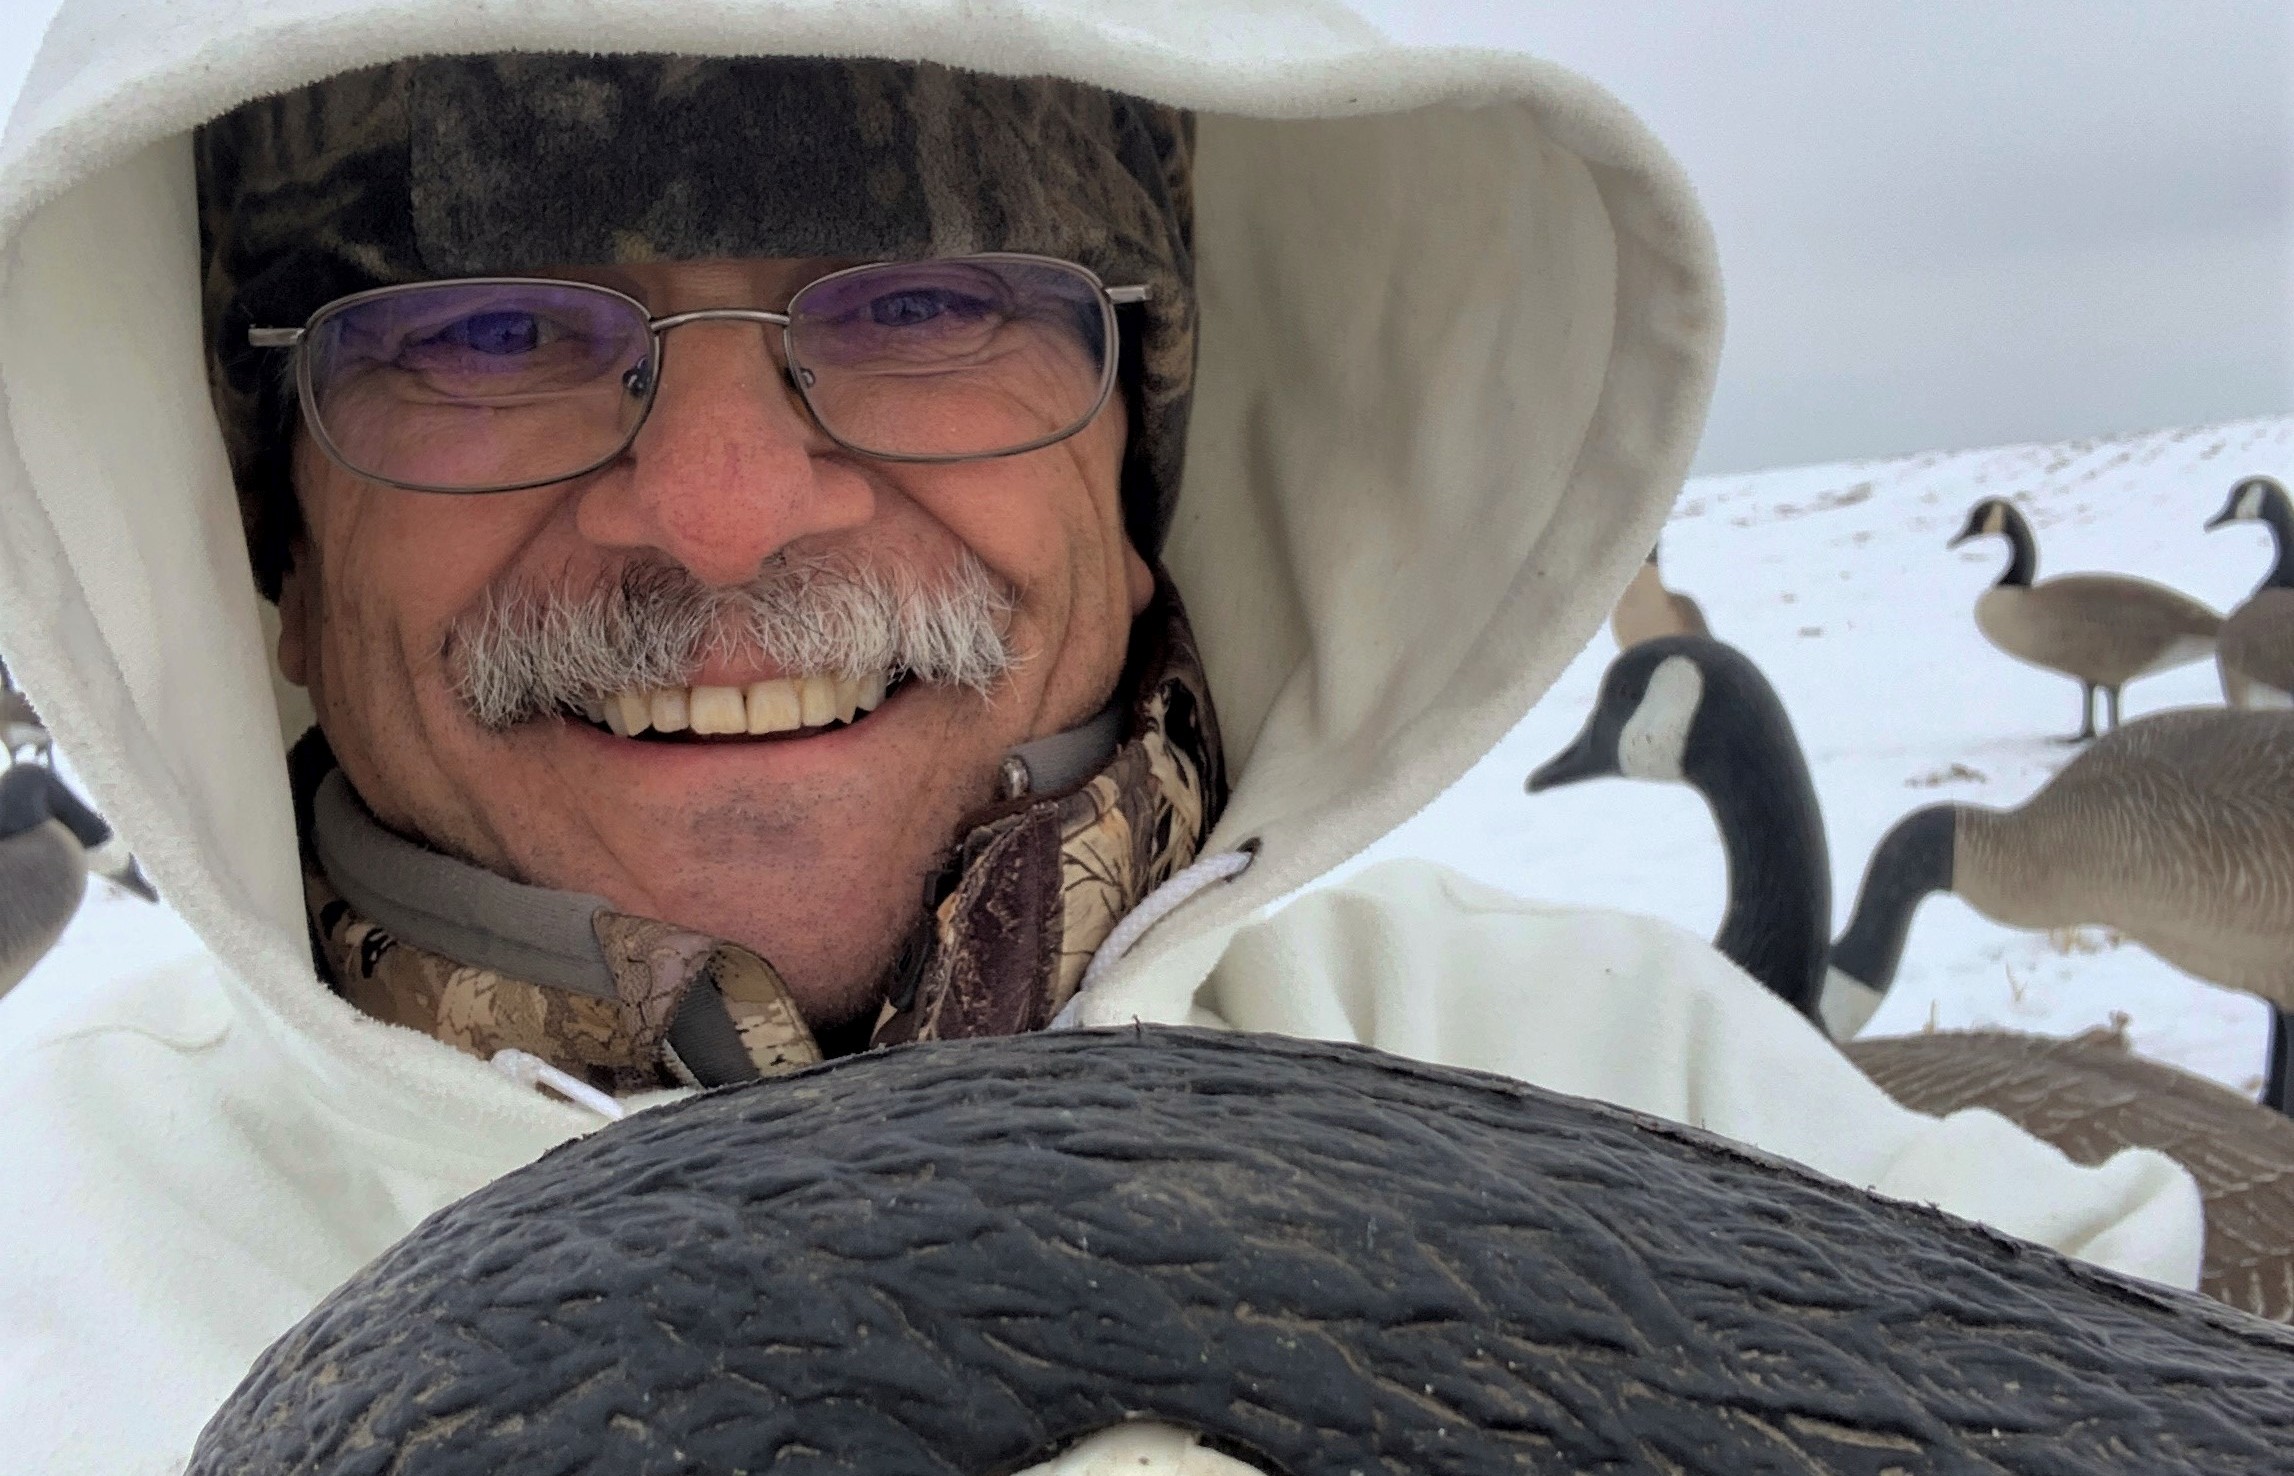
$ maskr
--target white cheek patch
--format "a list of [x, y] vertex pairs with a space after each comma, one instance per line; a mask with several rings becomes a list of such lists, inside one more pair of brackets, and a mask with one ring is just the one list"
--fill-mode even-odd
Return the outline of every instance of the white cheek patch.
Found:
[[1618, 735], [1618, 772], [1629, 778], [1675, 782], [1683, 780], [1683, 758], [1689, 732], [1701, 701], [1703, 680], [1700, 668], [1689, 657], [1677, 655], [1666, 658], [1651, 674], [1644, 696]]
[[2250, 484], [2242, 491], [2233, 515], [2237, 520], [2260, 520], [2263, 516], [2263, 487], [2258, 484]]

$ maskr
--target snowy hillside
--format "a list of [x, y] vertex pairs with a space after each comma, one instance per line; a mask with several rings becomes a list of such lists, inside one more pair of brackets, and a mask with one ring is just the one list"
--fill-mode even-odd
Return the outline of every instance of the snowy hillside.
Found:
[[[2099, 442], [2018, 447], [1693, 480], [1663, 540], [1666, 580], [1700, 600], [1716, 632], [1758, 660], [1792, 712], [1822, 798], [1833, 851], [1835, 920], [1844, 921], [1871, 846], [1904, 811], [1942, 798], [2013, 806], [2072, 754], [2054, 738], [2077, 727], [2077, 685], [1998, 655], [1974, 631], [1971, 604], [2006, 561], [1998, 539], [1944, 549], [1977, 497], [2014, 494], [2026, 507], [2040, 543], [2040, 576], [2082, 569], [2127, 571], [2167, 582], [2225, 610], [2242, 598], [2268, 565], [2267, 532], [2255, 524], [2202, 533], [2234, 479], [2251, 472], [2294, 474], [2294, 418]], [[1724, 864], [1703, 803], [1684, 788], [1605, 780], [1529, 798], [1522, 778], [1576, 734], [1614, 648], [1604, 631], [1528, 717], [1452, 791], [1357, 862], [1404, 854], [1436, 857], [1499, 887], [1536, 898], [1645, 911], [1709, 936], [1722, 912]], [[1997, 929], [1952, 898], [1936, 898], [1920, 910], [1897, 984], [1867, 1035], [1984, 1024], [2068, 1034], [2125, 1013], [2137, 1049], [2251, 1090], [2259, 1077], [2265, 1014], [2258, 1002], [2193, 982], [2139, 949], [2096, 933], [2059, 941]], [[177, 919], [99, 885], [45, 970], [109, 970], [198, 946]], [[2132, 684], [2126, 713], [2220, 700], [2211, 663]]]
[[[1665, 582], [1699, 600], [1715, 633], [1759, 662], [1792, 714], [1822, 800], [1833, 854], [1835, 928], [1844, 923], [1872, 846], [1905, 811], [1944, 799], [2012, 807], [2038, 788], [2074, 751], [2054, 739], [2078, 727], [2078, 685], [2001, 656], [1974, 630], [1971, 605], [2008, 557], [2001, 538], [1945, 549], [1977, 498], [2012, 495], [2027, 511], [2039, 545], [2039, 577], [2080, 570], [2118, 571], [2161, 580], [2225, 611], [2244, 598], [2269, 565], [2268, 532], [2254, 523], [2203, 533], [2235, 479], [2258, 471], [2294, 481], [2294, 419], [2275, 419], [2106, 441], [2014, 447], [1692, 480], [1662, 542]], [[1710, 936], [1724, 908], [1723, 855], [1704, 804], [1688, 789], [1612, 779], [1527, 797], [1522, 778], [1575, 736], [1616, 647], [1604, 631], [1522, 723], [1459, 785], [1361, 859], [1427, 855], [1522, 896], [1654, 913]], [[2252, 1091], [2259, 1081], [2266, 1015], [2258, 1001], [2194, 982], [2140, 949], [2095, 932], [2058, 940], [1996, 928], [1954, 898], [1933, 898], [1917, 914], [1897, 983], [1866, 1035], [1982, 1025], [2069, 1034], [2125, 1013], [2136, 1049]], [[2129, 684], [2125, 715], [2221, 700], [2211, 662]]]

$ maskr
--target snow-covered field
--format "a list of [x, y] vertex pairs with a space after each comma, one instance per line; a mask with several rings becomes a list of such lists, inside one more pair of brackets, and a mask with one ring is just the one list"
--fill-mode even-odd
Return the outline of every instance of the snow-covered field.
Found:
[[[1977, 498], [2014, 495], [2037, 530], [2041, 574], [2116, 569], [2168, 582], [2224, 610], [2241, 600], [2268, 565], [2267, 532], [2255, 525], [2201, 532], [2238, 476], [2294, 473], [2294, 419], [2276, 419], [2099, 442], [2005, 448], [1692, 480], [1663, 542], [1666, 581], [1700, 600], [1716, 634], [1750, 653], [1783, 696], [1806, 749], [1831, 836], [1836, 922], [1844, 922], [1871, 846], [1903, 812], [1941, 798], [2013, 806], [2036, 789], [2073, 751], [2054, 740], [2077, 726], [2077, 685], [1999, 655], [1973, 629], [1971, 603], [2005, 563], [1999, 539], [1944, 549]], [[1576, 734], [1615, 646], [1604, 632], [1515, 730], [1452, 790], [1355, 864], [1396, 855], [1428, 855], [1523, 896], [1649, 912], [1710, 935], [1724, 906], [1722, 851], [1701, 800], [1682, 787], [1609, 780], [1527, 797], [1522, 778]], [[2193, 981], [2137, 948], [2093, 932], [2058, 940], [1999, 929], [1949, 897], [1921, 908], [1896, 985], [1866, 1034], [1987, 1025], [2068, 1034], [2125, 1014], [2136, 1049], [2251, 1091], [2258, 1082], [2266, 1014], [2259, 1002]], [[44, 969], [114, 969], [199, 946], [178, 919], [100, 885]], [[2131, 685], [2126, 715], [2220, 699], [2211, 663]]]
[[[2269, 533], [2257, 524], [2201, 531], [2241, 475], [2294, 473], [2294, 419], [2281, 418], [2104, 441], [2010, 447], [1692, 480], [1661, 542], [1666, 583], [1700, 601], [1714, 632], [1759, 662], [1791, 713], [1823, 804], [1832, 851], [1835, 929], [1844, 924], [1872, 846], [1908, 810], [1944, 799], [2013, 807], [2041, 786], [2074, 752], [2054, 739], [2078, 727], [2078, 685], [1998, 654], [1973, 627], [1972, 602], [2007, 562], [2002, 538], [1945, 549], [1979, 497], [2012, 496], [2025, 508], [2039, 545], [2039, 577], [2080, 570], [2127, 572], [2163, 582], [2227, 611], [2269, 568]], [[1523, 777], [1575, 736], [1616, 648], [1605, 630], [1531, 713], [1458, 785], [1356, 863], [1400, 855], [1430, 856], [1525, 897], [1646, 911], [1710, 936], [1725, 903], [1723, 854], [1703, 801], [1684, 787], [1610, 779], [1527, 797]], [[2259, 1001], [2193, 981], [2139, 948], [2092, 930], [2062, 940], [1998, 928], [1952, 897], [1937, 897], [1919, 910], [1896, 984], [1865, 1035], [1984, 1025], [2068, 1035], [2124, 1013], [2135, 1049], [2251, 1091], [2258, 1086], [2267, 1016]], [[2124, 714], [2221, 701], [2211, 661], [2130, 684]]]

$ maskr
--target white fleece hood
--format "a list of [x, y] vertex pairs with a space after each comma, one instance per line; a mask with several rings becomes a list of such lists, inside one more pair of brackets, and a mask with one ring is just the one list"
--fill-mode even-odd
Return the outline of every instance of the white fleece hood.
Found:
[[1720, 329], [1712, 252], [1701, 215], [1671, 162], [1621, 108], [1575, 77], [1519, 57], [1399, 48], [1335, 5], [913, 5], [676, 3], [214, 4], [66, 0], [0, 143], [0, 380], [9, 411], [0, 450], [0, 643], [113, 820], [171, 900], [230, 968], [234, 1009], [268, 1013], [334, 1072], [385, 1078], [394, 1093], [462, 1098], [494, 1086], [478, 1065], [441, 1050], [397, 1050], [312, 979], [268, 651], [204, 376], [189, 128], [247, 98], [416, 51], [625, 50], [919, 56], [994, 72], [1055, 72], [1201, 110], [1196, 186], [1201, 337], [1186, 483], [1166, 553], [1200, 639], [1238, 784], [1211, 849], [1256, 836], [1260, 858], [1246, 878], [1167, 922], [1126, 960], [1126, 972], [1309, 881], [1425, 805], [1516, 721], [1590, 635], [1664, 516], [1700, 427]]
[[1658, 1111], [2123, 1268], [2193, 1285], [2200, 1212], [2188, 1176], [2151, 1153], [2081, 1170], [1986, 1113], [1924, 1119], [1891, 1104], [1805, 1023], [1699, 941], [1644, 920], [1522, 905], [1425, 866], [1384, 872], [1253, 919], [1429, 802], [1516, 721], [1590, 637], [1657, 533], [1697, 441], [1719, 345], [1720, 299], [1706, 223], [1673, 163], [1621, 106], [1576, 76], [1519, 55], [1403, 47], [1326, 0], [64, 0], [0, 144], [0, 644], [114, 824], [216, 957], [130, 979], [55, 979], [0, 1001], [0, 1108], [12, 1192], [0, 1198], [0, 1428], [12, 1470], [169, 1471], [263, 1345], [426, 1213], [597, 1122], [436, 1041], [362, 1017], [313, 977], [270, 655], [204, 368], [191, 129], [248, 98], [413, 54], [512, 50], [852, 55], [1073, 78], [1197, 110], [1195, 258], [1201, 329], [1184, 487], [1165, 553], [1197, 633], [1236, 785], [1207, 853], [1258, 842], [1256, 864], [1162, 919], [1084, 998], [1084, 1022], [1186, 1021], [1350, 1039]]

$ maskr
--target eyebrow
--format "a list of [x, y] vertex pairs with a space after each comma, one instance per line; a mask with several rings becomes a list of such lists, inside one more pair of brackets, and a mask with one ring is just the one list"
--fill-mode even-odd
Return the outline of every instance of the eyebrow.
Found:
[[785, 291], [760, 294], [765, 297], [788, 297], [817, 278], [843, 269], [883, 259], [868, 257], [714, 257], [650, 262], [561, 264], [544, 267], [523, 275], [595, 283], [613, 288], [653, 307], [651, 296], [643, 287], [635, 273], [649, 267], [704, 267], [717, 266], [745, 268], [758, 263], [785, 264], [791, 269]]

